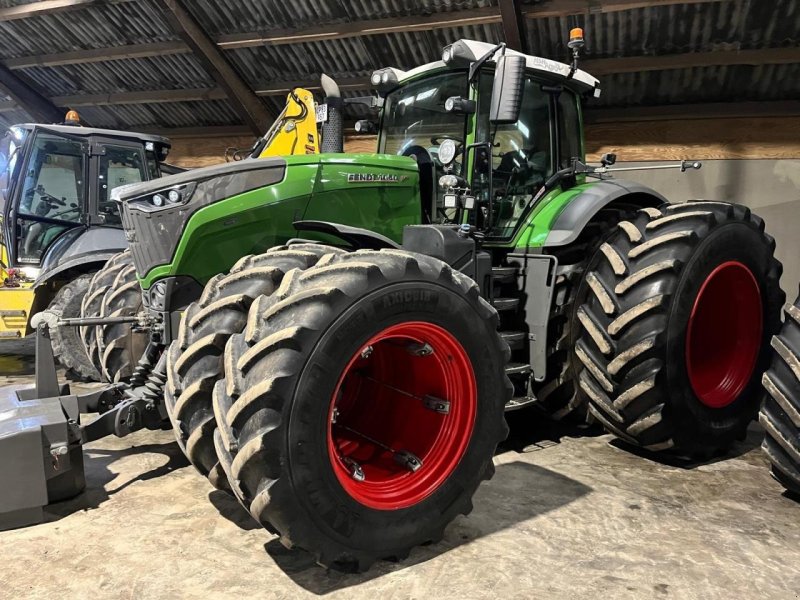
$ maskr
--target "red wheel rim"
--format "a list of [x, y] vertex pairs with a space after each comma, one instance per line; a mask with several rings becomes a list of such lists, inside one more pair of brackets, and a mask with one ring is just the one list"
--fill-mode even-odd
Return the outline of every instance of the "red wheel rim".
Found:
[[729, 261], [720, 265], [709, 274], [701, 287], [693, 307], [687, 327], [686, 356], [688, 374], [694, 392], [703, 404], [712, 408], [722, 408], [733, 402], [741, 393], [751, 378], [760, 351], [763, 326], [763, 315], [760, 288], [752, 272], [739, 261]]
[[[451, 475], [463, 456], [472, 434], [477, 406], [477, 389], [472, 365], [463, 347], [449, 332], [434, 324], [423, 322], [406, 322], [388, 327], [369, 339], [349, 361], [334, 391], [329, 413], [328, 438], [329, 457], [337, 478], [348, 494], [358, 502], [375, 509], [391, 510], [409, 507], [429, 496]], [[409, 453], [422, 464], [415, 470], [399, 452]]]

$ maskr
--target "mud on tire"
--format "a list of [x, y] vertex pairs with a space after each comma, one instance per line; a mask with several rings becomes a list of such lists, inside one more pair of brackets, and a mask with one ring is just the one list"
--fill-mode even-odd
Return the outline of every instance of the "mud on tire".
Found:
[[[147, 333], [133, 330], [130, 323], [118, 323], [96, 326], [95, 332], [99, 362], [104, 380], [111, 382], [125, 381], [130, 378], [147, 345], [149, 337]], [[127, 316], [136, 315], [143, 311], [142, 291], [137, 278], [134, 265], [126, 260], [122, 260], [112, 267], [115, 274], [102, 297], [99, 308], [101, 317]]]
[[294, 269], [304, 270], [314, 265], [324, 254], [344, 252], [334, 247], [317, 244], [294, 244], [273, 248], [263, 254], [243, 257], [231, 269], [229, 273], [215, 276], [207, 284], [200, 299], [189, 305], [181, 321], [178, 338], [169, 346], [167, 360], [168, 383], [165, 388], [165, 400], [178, 442], [191, 463], [217, 487], [223, 489], [228, 488], [224, 473], [220, 470], [214, 446], [213, 435], [216, 425], [214, 420], [211, 393], [214, 385], [223, 375], [222, 355], [225, 345], [232, 334], [241, 332], [246, 322], [248, 310], [256, 297], [271, 294], [279, 285], [285, 274]]
[[778, 285], [782, 267], [774, 257], [774, 240], [764, 232], [764, 222], [742, 206], [713, 202], [692, 202], [642, 210], [633, 220], [623, 222], [590, 262], [586, 282], [592, 292], [578, 312], [583, 330], [575, 351], [583, 365], [578, 381], [590, 400], [590, 412], [611, 432], [629, 442], [653, 450], [672, 449], [676, 454], [698, 458], [723, 450], [743, 434], [757, 412], [762, 395], [759, 382], [769, 363], [768, 341], [780, 326], [780, 310], [784, 297]]
[[759, 419], [766, 432], [766, 436], [762, 446], [771, 462], [773, 475], [786, 489], [800, 495], [800, 295], [794, 305], [788, 308], [785, 314], [786, 318], [780, 333], [772, 339], [773, 356], [770, 368], [763, 376], [763, 384], [768, 394], [760, 412]]
[[[86, 352], [78, 327], [58, 327], [51, 330], [51, 339], [53, 351], [59, 362], [73, 375], [83, 380], [100, 381], [101, 376]], [[64, 318], [76, 318], [81, 316], [81, 308], [92, 279], [93, 274], [86, 274], [77, 277], [62, 287], [48, 306], [48, 310]]]
[[[225, 380], [217, 382], [212, 393], [218, 428], [214, 435], [217, 451], [235, 494], [254, 517], [269, 530], [280, 534], [283, 544], [309, 550], [321, 565], [349, 571], [366, 569], [377, 558], [404, 558], [415, 545], [439, 539], [450, 520], [471, 510], [471, 498], [481, 481], [494, 473], [492, 454], [507, 432], [502, 410], [513, 391], [504, 369], [511, 352], [497, 333], [497, 312], [481, 298], [475, 283], [436, 259], [405, 252], [384, 250], [327, 256], [309, 271], [290, 273], [272, 296], [262, 296], [251, 305], [245, 332], [232, 336], [225, 350]], [[423, 431], [441, 431], [460, 422], [469, 406], [474, 408], [472, 427], [435, 438], [443, 444], [460, 443], [462, 449], [441, 455], [441, 446], [421, 442]], [[428, 348], [417, 337], [379, 338], [398, 327], [419, 327], [432, 332]], [[414, 472], [401, 451], [406, 449], [422, 460], [422, 466]], [[451, 402], [447, 415], [424, 406], [443, 406], [429, 394]], [[468, 365], [464, 377], [452, 379], [450, 370]], [[456, 390], [474, 380], [475, 389], [459, 395]]]
[[[121, 270], [132, 264], [132, 256], [130, 250], [126, 250], [111, 257], [101, 269], [92, 276], [87, 290], [82, 300], [80, 315], [84, 317], [100, 317], [103, 299]], [[83, 342], [83, 346], [91, 364], [98, 370], [98, 381], [105, 380], [99, 371], [100, 355], [97, 334], [100, 326], [82, 326], [77, 329]]]

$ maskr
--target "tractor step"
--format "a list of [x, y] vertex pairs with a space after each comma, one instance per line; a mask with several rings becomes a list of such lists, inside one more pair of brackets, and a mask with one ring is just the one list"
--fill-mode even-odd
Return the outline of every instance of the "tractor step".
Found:
[[531, 368], [530, 364], [518, 363], [508, 363], [506, 366], [505, 371], [507, 375], [522, 375], [531, 373]]
[[494, 298], [491, 302], [495, 309], [499, 311], [513, 310], [517, 308], [520, 302], [519, 298]]
[[492, 267], [491, 275], [493, 280], [497, 282], [507, 281], [511, 281], [515, 279], [519, 273], [518, 267], [506, 266], [500, 266], [498, 267]]
[[526, 336], [525, 332], [515, 331], [501, 331], [500, 334], [503, 340], [507, 342], [512, 349], [520, 348], [523, 344]]
[[517, 410], [535, 403], [537, 399], [531, 396], [522, 396], [513, 398], [505, 404], [505, 411], [507, 412]]

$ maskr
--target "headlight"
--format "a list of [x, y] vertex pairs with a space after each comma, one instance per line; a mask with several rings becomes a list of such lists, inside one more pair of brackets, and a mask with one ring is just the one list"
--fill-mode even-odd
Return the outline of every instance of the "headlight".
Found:
[[449, 174], [447, 175], [443, 175], [439, 180], [439, 186], [443, 188], [453, 188], [457, 186], [459, 181], [456, 175]]
[[[134, 198], [128, 201], [132, 205], [141, 210], [148, 211], [185, 204], [189, 202], [197, 186], [195, 182], [178, 185]], [[112, 191], [112, 199], [118, 200], [118, 194], [113, 194], [116, 189]]]
[[441, 163], [446, 166], [452, 163], [455, 158], [457, 148], [455, 140], [449, 139], [445, 139], [438, 148], [438, 156]]

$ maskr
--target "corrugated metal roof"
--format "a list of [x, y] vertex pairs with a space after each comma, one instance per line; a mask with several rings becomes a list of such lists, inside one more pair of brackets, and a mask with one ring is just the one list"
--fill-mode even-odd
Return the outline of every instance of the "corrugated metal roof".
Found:
[[[733, 0], [665, 6], [608, 13], [589, 12], [578, 17], [526, 20], [526, 30], [530, 53], [565, 61], [569, 58], [565, 43], [570, 27], [581, 24], [586, 30], [586, 58], [600, 58], [800, 46], [800, 0]], [[338, 78], [366, 77], [375, 67], [394, 66], [407, 69], [439, 58], [443, 46], [460, 38], [495, 41], [503, 38], [499, 23], [279, 45], [265, 45], [224, 51], [233, 66], [253, 88], [317, 79], [322, 72]], [[55, 12], [0, 23], [0, 59], [136, 44], [177, 40], [156, 0], [132, 0], [118, 3], [96, 3], [83, 8]], [[263, 32], [294, 27], [308, 28], [336, 23], [454, 11], [496, 6], [497, 0], [293, 0], [187, 0], [186, 5], [211, 37], [244, 32]], [[711, 67], [602, 76], [603, 91], [599, 106], [628, 106], [744, 100], [800, 99], [800, 66], [783, 65]], [[193, 54], [173, 55], [24, 69], [14, 71], [48, 96], [54, 96], [217, 87], [217, 83]], [[242, 124], [229, 102], [216, 100], [88, 108], [80, 109], [90, 123], [102, 126], [132, 127], [169, 127]], [[276, 111], [283, 105], [282, 96], [262, 99], [266, 106]], [[0, 8], [24, 4], [27, 0], [0, 0]], [[350, 117], [364, 116], [366, 108], [349, 106]], [[18, 111], [0, 113], [4, 120], [16, 118]], [[346, 96], [360, 94], [348, 89]]]
[[309, 26], [322, 23], [353, 22], [361, 20], [436, 13], [490, 6], [497, 3], [493, 0], [301, 0], [290, 2], [283, 0], [198, 0], [191, 5], [192, 12], [207, 32], [214, 36], [227, 34]]
[[211, 87], [215, 85], [213, 78], [209, 75], [194, 56], [189, 54], [180, 54], [154, 57], [48, 67], [38, 67], [18, 70], [17, 73], [23, 75], [41, 89], [48, 90], [48, 95], [54, 96], [69, 95], [81, 93], [99, 93], [167, 89], [185, 89]]
[[160, 8], [151, 0], [138, 0], [134, 2], [99, 4], [83, 9], [48, 13], [29, 18], [0, 22], [0, 56], [8, 58], [39, 54], [48, 54], [80, 49], [104, 48], [128, 44], [174, 40], [179, 39], [166, 23]]

